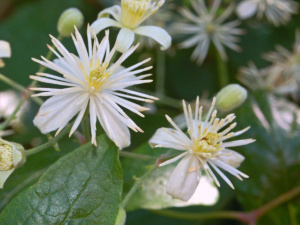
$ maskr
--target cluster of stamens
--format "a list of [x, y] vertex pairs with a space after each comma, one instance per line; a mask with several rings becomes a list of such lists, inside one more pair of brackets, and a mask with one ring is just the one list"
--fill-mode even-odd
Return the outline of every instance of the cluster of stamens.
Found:
[[3, 145], [0, 145], [0, 171], [6, 171], [12, 169], [14, 165], [13, 164], [13, 150], [11, 146], [5, 144], [1, 144]]
[[103, 64], [105, 65], [98, 65], [93, 69], [90, 72], [88, 80], [89, 85], [90, 93], [94, 93], [100, 90], [103, 85], [111, 75], [110, 71], [108, 70], [107, 69], [108, 64]]
[[163, 5], [164, 1], [165, 0], [162, 0], [157, 3], [156, 2], [152, 3], [151, 0], [122, 0], [122, 5], [121, 3], [122, 8], [121, 13], [121, 22], [124, 26], [129, 28], [132, 29], [136, 28], [138, 26], [151, 15], [156, 12], [159, 8], [159, 7]]

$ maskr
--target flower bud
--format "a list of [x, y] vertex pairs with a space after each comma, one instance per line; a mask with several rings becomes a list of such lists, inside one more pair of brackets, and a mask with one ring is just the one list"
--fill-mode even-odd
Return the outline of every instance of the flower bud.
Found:
[[62, 13], [58, 21], [57, 28], [57, 29], [60, 34], [61, 35], [65, 37], [71, 36], [71, 34], [75, 31], [74, 26], [75, 26], [79, 29], [83, 24], [84, 18], [82, 13], [76, 8], [69, 8]]
[[8, 177], [12, 174], [14, 170], [22, 166], [26, 161], [26, 156], [25, 151], [22, 145], [16, 143], [10, 142], [8, 142], [0, 138], [0, 188], [3, 188], [3, 186]]
[[115, 225], [125, 225], [126, 219], [126, 212], [123, 208], [119, 208], [119, 210], [116, 220]]
[[243, 103], [244, 103], [247, 98], [247, 90], [241, 86], [237, 84], [230, 84], [220, 90], [216, 97], [217, 101], [216, 100], [216, 105], [217, 109], [218, 109], [225, 112], [230, 111], [237, 108], [238, 107]]
[[8, 42], [0, 40], [0, 68], [3, 67], [4, 67], [4, 63], [1, 58], [7, 58], [11, 57], [11, 51], [10, 44]]

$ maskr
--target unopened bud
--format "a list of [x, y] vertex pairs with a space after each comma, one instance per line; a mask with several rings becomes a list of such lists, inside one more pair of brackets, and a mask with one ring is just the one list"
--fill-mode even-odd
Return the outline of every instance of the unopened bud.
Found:
[[244, 103], [247, 98], [247, 90], [241, 86], [237, 84], [231, 84], [227, 86], [220, 90], [216, 97], [217, 101], [216, 100], [216, 105], [217, 109], [218, 109], [225, 112], [230, 111], [237, 108], [242, 104]]
[[26, 161], [26, 156], [25, 151], [22, 145], [16, 143], [10, 142], [8, 142], [0, 138], [0, 188], [3, 188], [3, 186], [8, 177], [12, 174], [14, 170], [22, 166]]
[[11, 51], [10, 44], [8, 42], [0, 40], [0, 68], [4, 66], [4, 63], [1, 58], [9, 58], [11, 55]]
[[119, 208], [119, 210], [115, 224], [116, 225], [125, 225], [126, 219], [126, 212], [123, 208]]
[[83, 24], [84, 18], [82, 13], [76, 8], [69, 8], [62, 13], [58, 21], [57, 27], [59, 34], [65, 37], [71, 36], [71, 35], [75, 30], [74, 26], [75, 26], [79, 29]]

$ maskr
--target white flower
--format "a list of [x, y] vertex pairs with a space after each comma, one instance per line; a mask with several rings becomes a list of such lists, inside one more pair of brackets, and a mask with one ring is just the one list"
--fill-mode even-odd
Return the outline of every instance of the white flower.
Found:
[[151, 67], [136, 69], [151, 59], [148, 59], [127, 68], [120, 66], [136, 49], [138, 45], [132, 47], [127, 51], [113, 64], [111, 60], [116, 51], [116, 44], [110, 51], [109, 42], [109, 33], [107, 32], [100, 44], [96, 37], [93, 44], [92, 43], [89, 27], [87, 31], [88, 46], [86, 47], [80, 34], [77, 29], [73, 38], [74, 43], [78, 53], [78, 57], [68, 52], [64, 46], [56, 39], [52, 37], [52, 41], [58, 50], [58, 52], [49, 47], [59, 59], [52, 62], [43, 57], [44, 61], [32, 59], [42, 65], [60, 73], [63, 77], [45, 73], [36, 73], [40, 76], [30, 76], [30, 78], [41, 82], [65, 86], [64, 88], [46, 88], [40, 87], [31, 89], [43, 92], [33, 96], [52, 96], [43, 104], [33, 122], [44, 134], [58, 129], [56, 134], [60, 132], [73, 117], [78, 114], [70, 132], [70, 137], [79, 125], [86, 111], [89, 110], [92, 139], [92, 143], [96, 146], [96, 124], [97, 118], [110, 139], [121, 149], [130, 145], [130, 133], [128, 127], [135, 131], [142, 131], [127, 115], [121, 107], [123, 107], [143, 117], [140, 111], [144, 111], [148, 109], [126, 99], [131, 99], [140, 101], [151, 102], [157, 98], [135, 91], [126, 88], [135, 85], [152, 82], [152, 80], [142, 80], [152, 74], [135, 75], [151, 69]]
[[0, 40], [0, 64], [0, 68], [4, 66], [4, 62], [1, 59], [2, 58], [9, 58], [11, 55], [11, 51], [10, 44], [8, 42]]
[[[99, 13], [98, 18], [90, 27], [97, 33], [109, 27], [116, 27], [121, 28], [117, 38], [117, 51], [124, 52], [129, 49], [133, 42], [135, 37], [135, 34], [139, 35], [146, 36], [153, 39], [158, 42], [161, 46], [162, 50], [169, 48], [171, 44], [171, 36], [163, 29], [159, 27], [155, 26], [140, 26], [145, 20], [158, 10], [160, 6], [164, 5], [164, 0], [161, 0], [157, 2], [152, 2], [152, 0], [121, 0], [121, 7], [117, 5], [111, 7], [104, 10]], [[111, 16], [115, 19], [105, 18], [108, 17]]]
[[237, 12], [238, 16], [242, 19], [246, 19], [251, 17], [255, 14], [257, 13], [257, 17], [260, 19], [265, 15], [268, 21], [276, 26], [278, 26], [281, 24], [285, 24], [289, 21], [290, 21], [292, 13], [293, 14], [297, 14], [299, 5], [297, 2], [290, 0], [245, 0], [241, 2], [240, 2], [237, 7]]
[[0, 138], [0, 188], [3, 188], [3, 186], [8, 177], [14, 172], [14, 170], [22, 166], [26, 161], [26, 155], [23, 146], [17, 143], [11, 142], [6, 141]]
[[279, 65], [275, 65], [260, 69], [257, 68], [254, 63], [250, 62], [247, 67], [243, 67], [239, 70], [239, 74], [237, 78], [246, 86], [252, 91], [259, 90], [264, 90], [273, 92], [281, 94], [287, 94], [294, 93], [297, 89], [297, 82], [294, 81], [290, 73], [283, 75], [282, 70], [283, 72], [283, 67]]
[[249, 127], [235, 133], [230, 131], [236, 126], [236, 122], [228, 126], [235, 118], [234, 114], [229, 114], [226, 118], [222, 119], [216, 118], [217, 110], [213, 111], [215, 105], [216, 99], [214, 98], [211, 106], [204, 122], [202, 122], [202, 105], [199, 109], [199, 98], [197, 98], [196, 103], [195, 116], [192, 115], [191, 105], [186, 106], [183, 100], [183, 107], [188, 127], [188, 136], [182, 131], [177, 126], [170, 117], [166, 116], [167, 119], [175, 129], [169, 128], [159, 128], [149, 142], [152, 147], [158, 147], [171, 148], [183, 152], [177, 156], [160, 164], [162, 166], [169, 164], [181, 159], [168, 181], [167, 188], [167, 192], [175, 198], [181, 199], [187, 202], [193, 194], [200, 180], [203, 168], [208, 176], [215, 182], [217, 186], [221, 185], [211, 169], [212, 168], [221, 176], [230, 187], [234, 188], [231, 182], [219, 168], [224, 170], [242, 180], [242, 177], [248, 178], [248, 176], [236, 169], [244, 160], [243, 156], [228, 148], [245, 145], [256, 141], [252, 139], [241, 140], [226, 142], [227, 139], [240, 135], [248, 130]]
[[206, 57], [211, 42], [213, 43], [221, 56], [225, 61], [227, 57], [223, 44], [224, 45], [236, 51], [240, 51], [240, 47], [236, 44], [240, 39], [236, 36], [243, 34], [243, 30], [236, 28], [240, 23], [240, 22], [236, 20], [223, 24], [224, 21], [230, 16], [234, 9], [234, 5], [232, 3], [218, 18], [217, 13], [221, 0], [214, 0], [212, 6], [210, 10], [208, 10], [203, 0], [192, 0], [191, 3], [196, 14], [186, 9], [181, 9], [181, 12], [184, 17], [190, 21], [189, 23], [178, 23], [174, 25], [174, 29], [176, 29], [178, 34], [185, 34], [192, 35], [191, 37], [180, 44], [179, 47], [184, 48], [189, 48], [193, 46], [196, 46], [191, 58], [201, 64]]

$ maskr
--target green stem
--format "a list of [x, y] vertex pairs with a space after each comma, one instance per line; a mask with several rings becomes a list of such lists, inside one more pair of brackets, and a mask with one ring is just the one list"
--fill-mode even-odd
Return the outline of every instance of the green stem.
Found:
[[239, 214], [238, 212], [230, 211], [211, 212], [201, 213], [193, 213], [183, 212], [172, 210], [149, 210], [152, 212], [156, 214], [160, 215], [177, 219], [190, 220], [198, 220], [217, 219], [232, 219], [239, 220]]
[[137, 180], [125, 197], [122, 202], [121, 205], [122, 208], [126, 208], [125, 207], [128, 203], [129, 201], [132, 197], [143, 182], [144, 180], [158, 168], [155, 164], [153, 167], [152, 165], [152, 168], [147, 171], [141, 178], [137, 179]]
[[137, 159], [149, 161], [155, 161], [158, 159], [156, 158], [151, 156], [140, 154], [138, 154], [126, 151], [120, 151], [119, 154], [120, 156], [125, 157]]
[[216, 51], [216, 56], [218, 68], [218, 76], [219, 84], [220, 88], [222, 88], [229, 84], [229, 77], [228, 72], [227, 63], [223, 60], [218, 51]]
[[87, 143], [91, 138], [90, 130], [89, 125], [88, 108], [87, 111], [85, 113], [84, 117], [82, 121], [82, 127], [85, 140], [85, 143]]
[[0, 131], [3, 130], [8, 127], [10, 123], [16, 116], [16, 115], [22, 106], [25, 101], [26, 101], [23, 97], [20, 102], [19, 102], [17, 106], [13, 112], [0, 126]]
[[26, 155], [27, 157], [40, 152], [56, 144], [56, 142], [66, 135], [70, 130], [71, 128], [71, 126], [69, 126], [67, 127], [63, 130], [55, 137], [50, 140], [46, 143], [39, 146], [26, 151]]
[[[182, 110], [182, 105], [180, 100], [166, 96], [160, 96], [159, 99], [158, 103], [161, 104], [171, 107]], [[147, 91], [149, 90], [139, 89], [144, 93], [145, 93], [149, 95], [156, 96], [156, 93], [155, 92]]]
[[[14, 81], [2, 74], [0, 74], [0, 80], [1, 80], [15, 89], [23, 93], [24, 97], [23, 98], [27, 100], [27, 96], [31, 95], [32, 93], [32, 92], [28, 90], [28, 89]], [[41, 98], [37, 97], [31, 99], [39, 105], [40, 105], [44, 102], [43, 101]], [[25, 103], [25, 102], [26, 101], [22, 102]]]
[[166, 71], [165, 67], [166, 57], [164, 52], [162, 52], [158, 47], [156, 57], [156, 86], [155, 93], [156, 91], [156, 96], [162, 98], [164, 95], [165, 97], [165, 77]]

